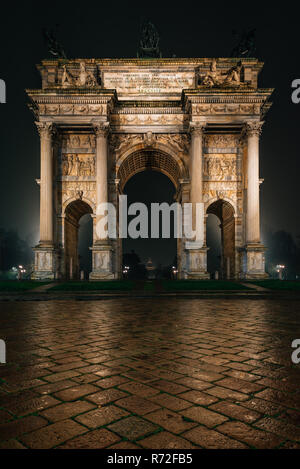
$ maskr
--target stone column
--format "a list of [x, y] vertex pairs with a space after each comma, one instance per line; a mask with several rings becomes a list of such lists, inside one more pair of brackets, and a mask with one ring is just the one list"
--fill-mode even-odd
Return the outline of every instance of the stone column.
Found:
[[247, 144], [247, 203], [246, 226], [246, 244], [260, 243], [260, 220], [259, 197], [259, 139], [263, 122], [250, 122], [246, 124]]
[[[108, 202], [108, 193], [107, 170], [107, 148], [108, 124], [104, 123], [100, 123], [93, 126], [96, 136], [96, 194], [97, 208], [100, 204], [104, 204]], [[107, 238], [99, 236], [96, 232], [96, 238], [95, 243], [100, 243]], [[96, 217], [96, 223], [101, 220], [101, 217], [97, 212]]]
[[203, 209], [201, 215], [196, 218], [196, 204], [203, 204], [203, 132], [205, 127], [205, 123], [191, 123], [190, 126], [191, 137], [190, 158], [190, 178], [191, 182], [190, 191], [190, 202], [192, 205], [192, 227], [195, 231], [196, 227], [201, 235], [201, 240], [188, 240], [185, 242], [185, 246], [187, 253], [187, 271], [185, 277], [188, 278], [209, 278], [209, 274], [207, 272], [207, 248], [204, 244], [204, 211]]
[[41, 164], [40, 168], [41, 173], [40, 180], [40, 240], [39, 244], [35, 249], [35, 266], [33, 278], [38, 279], [53, 279], [55, 276], [55, 267], [53, 233], [53, 144], [52, 139], [54, 131], [54, 125], [50, 122], [36, 122], [40, 138], [40, 158]]
[[92, 255], [93, 269], [90, 275], [90, 280], [111, 279], [116, 278], [113, 272], [112, 255], [112, 247], [107, 235], [101, 234], [98, 228], [101, 221], [104, 215], [99, 215], [99, 205], [108, 203], [108, 181], [107, 172], [108, 144], [107, 142], [109, 127], [108, 123], [99, 122], [94, 124], [93, 128], [96, 135], [96, 203], [97, 203], [94, 235], [95, 237], [92, 249], [93, 253]]
[[246, 221], [245, 239], [246, 241], [245, 251], [246, 259], [246, 278], [257, 278], [266, 277], [265, 268], [265, 255], [264, 257], [265, 247], [261, 244], [260, 229], [260, 223], [259, 176], [259, 138], [261, 133], [263, 122], [257, 121], [250, 121], [246, 123], [245, 130], [247, 141], [247, 163], [246, 167], [247, 177]]
[[40, 245], [47, 246], [53, 246], [53, 158], [52, 137], [54, 129], [52, 123], [46, 122], [44, 123], [38, 122], [36, 123], [40, 136], [40, 146], [41, 162], [40, 195]]
[[190, 201], [193, 205], [193, 229], [196, 229], [195, 204], [203, 202], [203, 131], [205, 127], [205, 124], [190, 124], [191, 140], [190, 163], [190, 176], [191, 180]]

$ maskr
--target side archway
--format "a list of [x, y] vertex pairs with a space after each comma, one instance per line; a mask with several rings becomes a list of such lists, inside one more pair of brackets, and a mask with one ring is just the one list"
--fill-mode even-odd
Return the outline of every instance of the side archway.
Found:
[[234, 208], [229, 202], [222, 199], [220, 199], [208, 205], [207, 214], [213, 214], [219, 219], [221, 232], [221, 249], [220, 272], [223, 279], [235, 278], [236, 274], [235, 261], [235, 255], [236, 251], [235, 246], [235, 221]]
[[87, 214], [92, 215], [93, 213], [92, 207], [85, 201], [81, 199], [72, 200], [65, 208], [64, 215], [64, 267], [65, 275], [67, 279], [79, 278], [79, 272], [80, 268], [78, 246], [80, 219]]

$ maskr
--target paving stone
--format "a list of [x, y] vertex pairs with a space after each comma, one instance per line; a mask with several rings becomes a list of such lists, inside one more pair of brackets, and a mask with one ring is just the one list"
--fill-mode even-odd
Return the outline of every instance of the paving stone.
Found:
[[160, 391], [147, 385], [138, 382], [134, 382], [132, 381], [125, 384], [119, 385], [118, 388], [128, 392], [132, 394], [147, 398], [147, 397], [159, 394]]
[[158, 426], [153, 424], [138, 417], [132, 416], [125, 419], [120, 420], [120, 421], [110, 425], [108, 427], [111, 431], [115, 432], [123, 437], [127, 438], [131, 440], [135, 440], [139, 438], [154, 432], [158, 430]]
[[280, 449], [298, 449], [299, 451], [300, 447], [300, 444], [294, 442], [288, 441], [284, 443], [280, 446], [279, 450]]
[[165, 409], [161, 409], [157, 411], [146, 415], [145, 418], [157, 424], [161, 427], [173, 433], [178, 434], [197, 425], [195, 422], [192, 422], [184, 418], [184, 416], [169, 410]]
[[163, 393], [161, 393], [154, 396], [149, 397], [149, 401], [150, 400], [158, 404], [162, 407], [176, 411], [182, 410], [193, 405], [189, 402], [185, 400], [169, 394]]
[[262, 449], [272, 449], [277, 447], [285, 439], [274, 435], [274, 434], [259, 430], [252, 427], [241, 422], [227, 422], [222, 425], [218, 426], [217, 429], [219, 432], [223, 433], [232, 438], [245, 443], [255, 448]]
[[128, 415], [128, 412], [113, 405], [110, 405], [105, 407], [99, 408], [95, 410], [90, 411], [77, 417], [76, 416], [76, 421], [83, 424], [92, 429], [102, 426], [106, 425], [112, 422], [120, 419]]
[[267, 417], [262, 419], [255, 423], [255, 426], [259, 428], [276, 434], [277, 435], [281, 436], [293, 441], [300, 442], [300, 428], [299, 428], [292, 424], [279, 420]]
[[143, 448], [152, 449], [193, 449], [197, 447], [185, 439], [165, 431], [163, 431], [148, 437], [144, 439], [139, 442]]
[[104, 389], [106, 389], [114, 387], [127, 382], [129, 381], [129, 379], [122, 376], [112, 376], [114, 377], [106, 378], [102, 379], [94, 383], [96, 385]]
[[74, 382], [70, 380], [63, 380], [57, 382], [44, 384], [44, 385], [34, 388], [35, 391], [40, 394], [51, 394], [68, 388], [74, 386]]
[[16, 420], [0, 425], [0, 441], [18, 437], [24, 433], [27, 433], [47, 425], [47, 421], [41, 417], [35, 416], [29, 416], [24, 418]]
[[207, 406], [218, 401], [218, 398], [216, 398], [208, 394], [195, 390], [191, 391], [190, 391], [180, 394], [181, 398], [191, 402], [198, 405]]
[[86, 399], [100, 406], [116, 401], [125, 397], [129, 395], [128, 394], [117, 389], [113, 388], [105, 390], [103, 390], [93, 394], [86, 396]]
[[72, 379], [75, 383], [84, 384], [89, 384], [94, 382], [98, 380], [100, 378], [95, 374], [90, 374], [89, 373], [76, 377], [72, 378]]
[[214, 387], [207, 389], [206, 392], [207, 393], [216, 397], [223, 399], [229, 399], [235, 401], [245, 401], [249, 399], [249, 395], [244, 394], [227, 388], [224, 388], [220, 386], [214, 386]]
[[172, 394], [176, 394], [174, 395], [190, 390], [186, 387], [181, 385], [174, 382], [171, 382], [163, 380], [162, 380], [157, 381], [153, 382], [155, 383], [151, 383], [152, 386], [166, 392]]
[[280, 413], [284, 411], [285, 407], [281, 405], [279, 404], [281, 403], [276, 403], [261, 399], [255, 398], [254, 398], [247, 401], [241, 402], [241, 405], [251, 410], [253, 410], [262, 414], [271, 415], [275, 415]]
[[63, 401], [73, 401], [80, 398], [88, 395], [94, 393], [100, 389], [94, 385], [86, 384], [82, 385], [74, 386], [58, 392], [54, 394], [55, 397]]
[[45, 396], [39, 397], [16, 403], [13, 405], [8, 405], [7, 408], [11, 413], [18, 417], [23, 416], [34, 413], [55, 405], [59, 404], [60, 401], [51, 397], [53, 396]]
[[180, 412], [181, 415], [187, 418], [211, 428], [224, 422], [229, 419], [224, 416], [220, 414], [204, 408], [199, 406], [194, 406]]
[[235, 390], [247, 394], [257, 392], [262, 390], [264, 386], [242, 380], [243, 379], [229, 378], [225, 378], [217, 382], [217, 385], [220, 386]]
[[293, 395], [289, 394], [273, 389], [268, 388], [256, 394], [255, 397], [258, 398], [268, 400], [275, 403], [279, 403], [288, 407], [292, 407], [296, 409], [300, 410], [300, 400], [299, 395]]
[[208, 409], [218, 412], [227, 416], [233, 419], [239, 420], [248, 423], [253, 423], [261, 417], [261, 413], [256, 412], [245, 408], [240, 405], [237, 405], [233, 403], [225, 401], [222, 401], [212, 405]]
[[124, 408], [129, 411], [136, 414], [143, 415], [154, 411], [160, 408], [162, 406], [157, 405], [149, 400], [146, 400], [145, 398], [138, 396], [130, 396], [125, 398], [118, 400], [117, 405]]
[[61, 420], [65, 420], [83, 413], [95, 408], [95, 405], [86, 401], [79, 401], [81, 400], [73, 402], [66, 402], [46, 410], [40, 413], [41, 416], [47, 419], [52, 422], [56, 422]]
[[227, 437], [217, 431], [210, 429], [208, 429], [203, 426], [199, 426], [180, 435], [203, 448], [208, 449], [250, 449], [246, 445], [233, 439]]
[[107, 449], [141, 449], [141, 447], [135, 444], [130, 442], [131, 441], [122, 441], [119, 443], [113, 444], [113, 445], [108, 447]]
[[27, 448], [18, 441], [13, 439], [6, 441], [0, 443], [0, 449], [25, 449]]
[[54, 423], [38, 430], [32, 432], [28, 434], [21, 437], [21, 441], [28, 447], [32, 449], [48, 449], [56, 446], [70, 439], [83, 433], [87, 432], [87, 429], [72, 420], [66, 420]]
[[193, 389], [202, 390], [208, 389], [208, 388], [212, 387], [212, 384], [207, 382], [208, 381], [203, 381], [193, 378], [185, 377], [176, 380], [176, 383], [181, 384], [185, 386], [189, 387]]
[[54, 373], [50, 375], [46, 376], [43, 377], [43, 379], [52, 383], [59, 381], [64, 380], [75, 377], [80, 375], [81, 373], [78, 372], [73, 370], [69, 370], [71, 371], [67, 371], [59, 373]]
[[[4, 410], [0, 410], [0, 424], [5, 423], [8, 421], [13, 419], [13, 416], [8, 412]], [[1, 398], [0, 401], [1, 403]]]
[[99, 449], [106, 448], [114, 443], [120, 441], [120, 437], [113, 433], [105, 429], [97, 429], [75, 438], [74, 438], [59, 446], [59, 449]]

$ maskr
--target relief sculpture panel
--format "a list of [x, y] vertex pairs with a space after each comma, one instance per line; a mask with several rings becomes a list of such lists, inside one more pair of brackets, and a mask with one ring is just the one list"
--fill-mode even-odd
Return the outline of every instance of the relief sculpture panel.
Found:
[[89, 155], [67, 154], [63, 154], [62, 157], [61, 176], [71, 176], [79, 178], [83, 178], [95, 176], [95, 157]]
[[236, 180], [238, 175], [237, 166], [237, 159], [235, 155], [221, 154], [223, 155], [211, 156], [212, 155], [204, 157], [204, 164], [203, 175], [206, 180], [225, 181], [229, 181]]

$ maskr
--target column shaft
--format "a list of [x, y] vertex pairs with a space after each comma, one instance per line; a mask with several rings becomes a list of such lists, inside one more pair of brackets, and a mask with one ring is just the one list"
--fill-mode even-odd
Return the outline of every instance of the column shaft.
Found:
[[191, 163], [190, 167], [191, 181], [190, 202], [192, 203], [193, 213], [193, 230], [196, 230], [196, 203], [203, 203], [203, 148], [203, 133], [204, 125], [191, 125]]
[[260, 243], [260, 214], [259, 191], [259, 139], [262, 123], [258, 122], [247, 124], [246, 130], [247, 130], [248, 151], [247, 158], [247, 204], [246, 227], [246, 243], [251, 244]]
[[[108, 126], [102, 123], [94, 126], [94, 128], [96, 135], [96, 194], [97, 204], [96, 221], [96, 225], [100, 222], [103, 215], [99, 215], [99, 211], [98, 210], [99, 204], [104, 204], [108, 202], [108, 194], [107, 171], [107, 142]], [[98, 231], [96, 228], [96, 242], [107, 239], [107, 236], [105, 237], [100, 236]]]
[[38, 128], [40, 136], [41, 167], [40, 192], [40, 245], [53, 245], [53, 156], [52, 139], [53, 125], [50, 123], [43, 123], [37, 122], [36, 124]]

